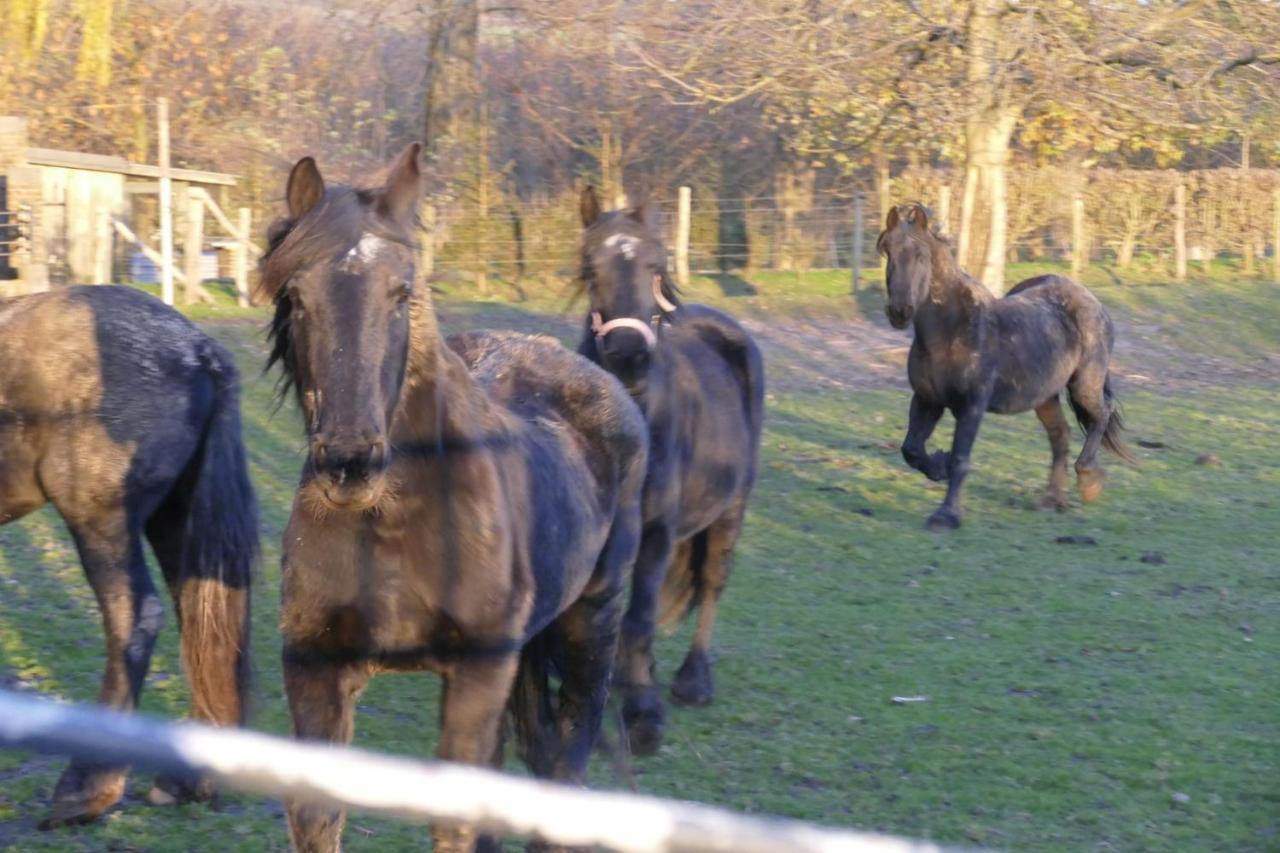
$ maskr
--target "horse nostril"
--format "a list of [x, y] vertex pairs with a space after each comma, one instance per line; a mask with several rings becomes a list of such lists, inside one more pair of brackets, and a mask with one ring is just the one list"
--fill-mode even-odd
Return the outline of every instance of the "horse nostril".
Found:
[[328, 456], [328, 446], [323, 442], [315, 442], [312, 451], [315, 461], [319, 464], [323, 464], [326, 460]]
[[371, 468], [379, 468], [384, 464], [386, 457], [386, 441], [379, 439], [371, 443], [369, 456]]

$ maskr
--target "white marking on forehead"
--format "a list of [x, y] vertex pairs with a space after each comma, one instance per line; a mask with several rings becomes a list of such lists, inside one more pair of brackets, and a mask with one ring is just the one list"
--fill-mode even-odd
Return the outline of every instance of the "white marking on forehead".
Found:
[[373, 234], [364, 233], [357, 244], [350, 249], [344, 258], [340, 267], [344, 271], [353, 272], [360, 268], [364, 268], [373, 262], [387, 245], [387, 241]]
[[634, 258], [638, 247], [640, 243], [640, 239], [629, 235], [621, 234], [614, 234], [607, 238], [604, 242], [605, 247], [612, 249], [616, 247], [623, 253], [624, 257], [630, 260]]

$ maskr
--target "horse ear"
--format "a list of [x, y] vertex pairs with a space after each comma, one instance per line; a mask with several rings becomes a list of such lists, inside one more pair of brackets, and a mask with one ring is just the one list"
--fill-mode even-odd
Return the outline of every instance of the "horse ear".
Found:
[[659, 225], [660, 211], [658, 205], [648, 199], [639, 203], [629, 211], [629, 216], [644, 227], [649, 234], [655, 237], [659, 236]]
[[928, 213], [922, 204], [916, 203], [911, 205], [907, 212], [906, 219], [909, 223], [916, 225], [923, 230], [929, 231]]
[[588, 185], [582, 192], [580, 196], [580, 216], [584, 227], [589, 227], [597, 221], [601, 214], [601, 207], [599, 199], [593, 186]]
[[290, 216], [295, 220], [306, 214], [323, 198], [325, 191], [324, 182], [314, 158], [307, 156], [299, 160], [292, 169], [287, 182], [286, 197]]
[[885, 230], [891, 230], [897, 226], [900, 220], [897, 205], [891, 206], [888, 214], [886, 220]]
[[421, 199], [421, 173], [419, 162], [421, 143], [414, 142], [404, 148], [389, 169], [382, 193], [378, 203], [378, 209], [380, 213], [392, 219], [403, 222], [411, 218]]

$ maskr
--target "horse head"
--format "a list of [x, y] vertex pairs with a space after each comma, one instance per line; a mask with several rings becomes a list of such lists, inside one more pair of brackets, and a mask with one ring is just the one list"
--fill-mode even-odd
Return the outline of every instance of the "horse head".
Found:
[[294, 387], [306, 419], [309, 448], [309, 476], [305, 488], [330, 509], [364, 510], [376, 505], [386, 490], [386, 473], [390, 460], [389, 427], [404, 384], [411, 348], [410, 311], [416, 276], [416, 212], [420, 197], [419, 145], [413, 143], [395, 159], [382, 186], [371, 190], [326, 185], [314, 160], [306, 156], [293, 167], [287, 183], [288, 219], [275, 230], [270, 250], [263, 261], [262, 290], [275, 301], [276, 311], [271, 330], [273, 352], [269, 363], [282, 362], [285, 386]]

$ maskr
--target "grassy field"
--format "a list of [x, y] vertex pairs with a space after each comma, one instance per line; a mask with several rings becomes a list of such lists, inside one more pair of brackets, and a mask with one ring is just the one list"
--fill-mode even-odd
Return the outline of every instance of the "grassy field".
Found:
[[[764, 341], [773, 383], [759, 484], [716, 636], [719, 697], [709, 709], [674, 709], [669, 741], [657, 757], [634, 761], [630, 778], [602, 759], [594, 769], [594, 784], [960, 844], [1019, 849], [1280, 850], [1280, 456], [1280, 303], [1275, 285], [1248, 282], [1116, 283], [1097, 272], [1087, 277], [1116, 315], [1122, 336], [1117, 384], [1142, 464], [1135, 470], [1115, 462], [1101, 503], [1052, 515], [1032, 510], [1049, 465], [1047, 442], [1033, 416], [987, 419], [976, 446], [962, 530], [943, 536], [921, 528], [942, 490], [906, 468], [898, 453], [908, 406], [899, 369], [908, 337], [886, 329], [873, 275], [856, 301], [848, 296], [847, 272], [698, 279], [689, 295], [743, 315]], [[26, 689], [79, 701], [95, 696], [103, 652], [96, 608], [57, 516], [48, 510], [0, 530], [0, 679]], [[62, 763], [28, 755], [0, 754], [0, 846], [23, 850], [276, 850], [287, 844], [278, 804], [229, 796], [218, 813], [201, 806], [156, 811], [137, 802], [149, 780], [134, 778], [131, 799], [96, 826], [42, 834], [34, 829]], [[196, 312], [206, 327], [235, 350], [244, 370], [246, 435], [263, 510], [264, 563], [256, 590], [257, 729], [287, 732], [276, 630], [279, 542], [302, 457], [301, 429], [292, 410], [273, 411], [271, 377], [261, 377], [263, 313], [220, 308]], [[360, 704], [358, 745], [417, 757], [432, 755], [436, 724], [434, 677], [401, 675], [377, 678]], [[564, 292], [541, 293], [523, 304], [481, 300], [447, 285], [439, 301], [449, 329], [485, 324], [573, 335]], [[151, 713], [180, 717], [186, 708], [172, 618], [159, 646], [142, 706]], [[356, 814], [345, 840], [352, 851], [422, 849], [424, 830]], [[669, 677], [689, 639], [687, 628], [660, 644], [661, 677]], [[924, 703], [893, 704], [901, 695], [926, 696]]]

